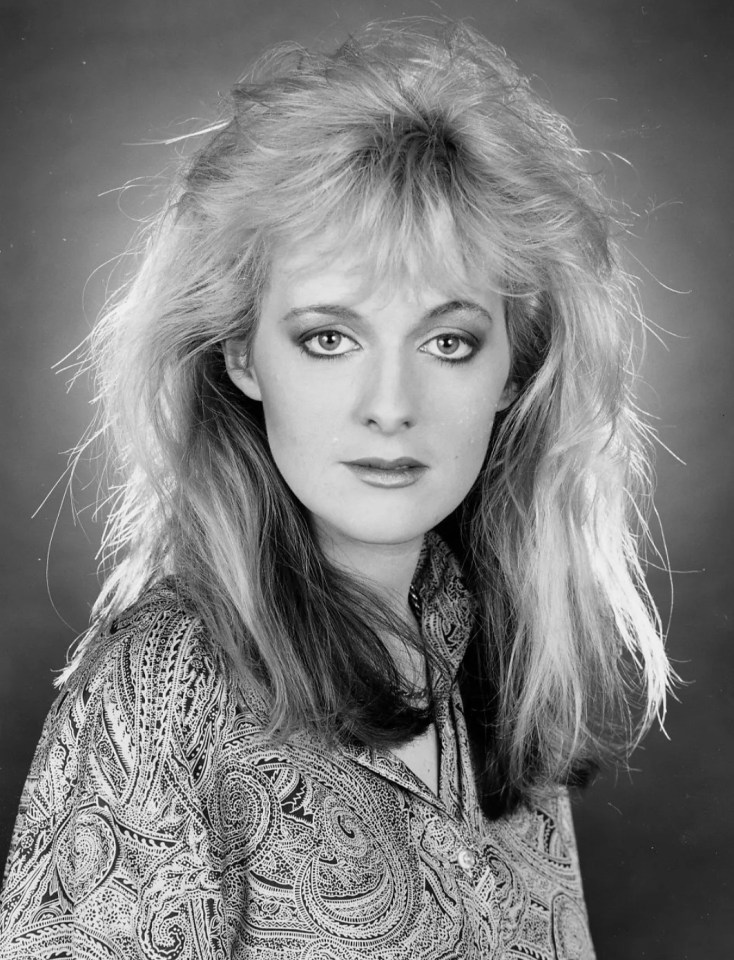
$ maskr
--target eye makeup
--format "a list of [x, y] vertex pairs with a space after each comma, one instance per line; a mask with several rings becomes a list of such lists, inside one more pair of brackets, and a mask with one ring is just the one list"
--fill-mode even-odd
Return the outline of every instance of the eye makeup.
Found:
[[[419, 352], [445, 364], [456, 365], [470, 362], [483, 347], [489, 333], [487, 327], [494, 322], [491, 314], [483, 307], [472, 301], [451, 300], [440, 304], [429, 310], [402, 335], [414, 341]], [[319, 360], [334, 360], [361, 352], [364, 341], [374, 335], [368, 318], [345, 305], [329, 303], [306, 305], [289, 309], [281, 319], [282, 323], [293, 323], [292, 339], [304, 356]], [[332, 320], [349, 327], [349, 332], [336, 326], [317, 324], [321, 319]], [[451, 325], [451, 320], [458, 321], [461, 327]], [[441, 322], [449, 321], [445, 328]]]
[[[453, 331], [434, 335], [420, 347], [421, 352], [425, 353], [444, 363], [455, 364], [460, 364], [470, 361], [477, 353], [482, 345], [479, 339], [470, 334]], [[442, 341], [455, 341], [456, 344], [449, 353], [434, 352], [428, 348], [429, 344], [438, 344]], [[459, 355], [454, 355], [463, 348], [464, 352]]]
[[[302, 352], [307, 356], [318, 359], [335, 359], [357, 351], [361, 349], [352, 337], [340, 331], [332, 329], [323, 329], [314, 332], [309, 331], [297, 338], [296, 342]], [[335, 350], [329, 350], [328, 338], [341, 338], [335, 345]], [[342, 346], [347, 346], [348, 349], [337, 349]], [[354, 346], [348, 347], [349, 342]], [[322, 348], [323, 352], [317, 348]]]
[[[420, 345], [417, 350], [441, 362], [455, 365], [470, 361], [482, 347], [482, 340], [469, 333], [452, 330], [435, 334]], [[314, 359], [335, 359], [359, 352], [362, 348], [352, 336], [335, 329], [323, 329], [315, 331], [307, 331], [296, 338], [295, 342], [303, 354]], [[446, 353], [441, 353], [441, 341], [448, 345]], [[329, 344], [330, 339], [337, 342]], [[435, 343], [436, 349], [430, 349]], [[333, 345], [333, 349], [328, 348]]]

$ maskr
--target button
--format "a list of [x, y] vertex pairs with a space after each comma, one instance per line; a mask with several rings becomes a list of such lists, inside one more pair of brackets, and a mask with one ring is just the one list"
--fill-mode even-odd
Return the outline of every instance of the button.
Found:
[[476, 865], [477, 860], [477, 856], [475, 852], [468, 848], [462, 848], [459, 852], [457, 858], [459, 865], [466, 873], [470, 873]]

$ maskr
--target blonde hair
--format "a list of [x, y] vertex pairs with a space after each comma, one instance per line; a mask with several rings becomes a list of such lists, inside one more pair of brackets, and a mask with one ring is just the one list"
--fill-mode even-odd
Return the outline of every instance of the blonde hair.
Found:
[[92, 334], [91, 348], [103, 409], [101, 430], [116, 451], [116, 478], [105, 543], [111, 570], [94, 612], [93, 625], [63, 677], [68, 678], [96, 635], [158, 577], [174, 573], [192, 599], [231, 674], [253, 677], [271, 701], [273, 730], [313, 726], [325, 735], [385, 743], [408, 738], [432, 716], [407, 690], [383, 653], [381, 630], [410, 635], [365, 589], [329, 566], [310, 534], [306, 516], [272, 464], [260, 408], [230, 385], [222, 356], [222, 341], [253, 334], [273, 252], [279, 245], [326, 237], [360, 247], [380, 278], [429, 269], [449, 279], [467, 265], [498, 278], [505, 298], [517, 400], [496, 423], [485, 466], [472, 495], [445, 525], [480, 607], [463, 681], [485, 810], [504, 813], [539, 784], [568, 780], [604, 750], [634, 743], [663, 704], [669, 673], [658, 619], [640, 568], [641, 512], [649, 491], [647, 433], [633, 403], [635, 340], [643, 327], [632, 283], [619, 264], [613, 213], [565, 121], [539, 98], [504, 53], [465, 25], [451, 25], [432, 37], [405, 23], [373, 25], [329, 55], [286, 44], [266, 54], [233, 90], [227, 115], [184, 166], [164, 210], [148, 232], [139, 269]]

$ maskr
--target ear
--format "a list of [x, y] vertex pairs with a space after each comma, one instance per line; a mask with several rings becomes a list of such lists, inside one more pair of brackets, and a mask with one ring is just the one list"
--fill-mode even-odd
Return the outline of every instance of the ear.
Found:
[[227, 372], [232, 383], [250, 399], [261, 401], [262, 396], [256, 374], [251, 362], [251, 358], [244, 339], [236, 338], [231, 338], [224, 341], [222, 346]]
[[497, 405], [497, 411], [503, 411], [513, 403], [519, 393], [519, 386], [515, 380], [508, 380], [503, 390]]

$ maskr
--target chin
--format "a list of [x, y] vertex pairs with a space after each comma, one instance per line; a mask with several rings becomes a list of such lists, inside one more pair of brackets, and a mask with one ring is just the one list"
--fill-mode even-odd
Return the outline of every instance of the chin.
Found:
[[386, 545], [408, 543], [422, 537], [440, 521], [440, 516], [434, 519], [429, 517], [407, 517], [403, 511], [401, 514], [361, 517], [358, 523], [352, 522], [343, 524], [328, 522], [323, 526], [332, 531], [336, 539], [376, 545]]

